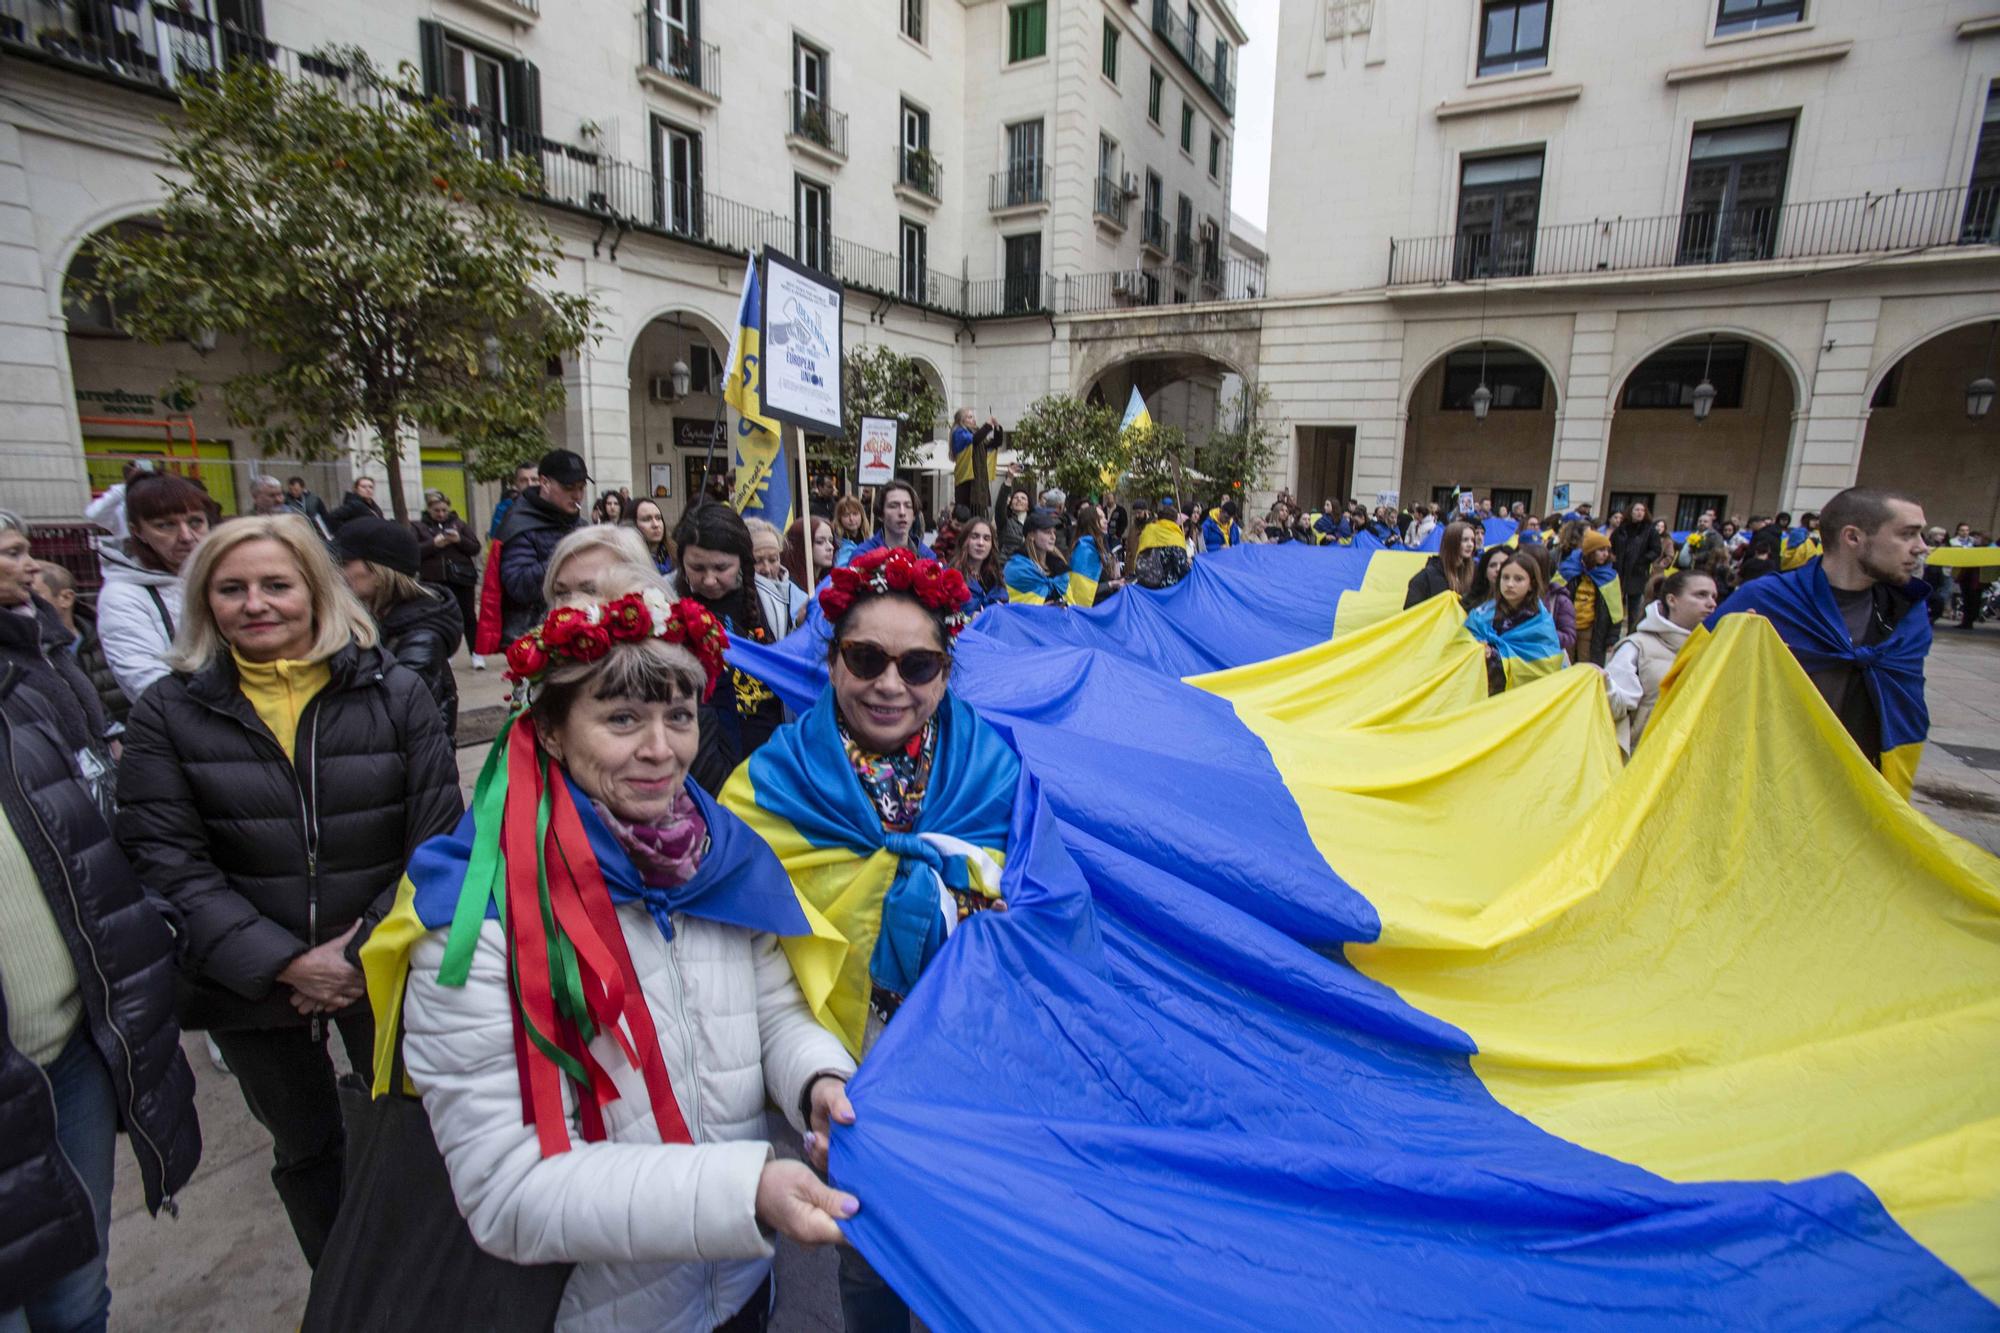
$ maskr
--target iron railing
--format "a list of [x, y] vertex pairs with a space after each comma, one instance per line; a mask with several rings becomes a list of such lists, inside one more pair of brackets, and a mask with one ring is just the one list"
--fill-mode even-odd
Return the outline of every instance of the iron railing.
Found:
[[1201, 49], [1196, 34], [1174, 10], [1171, 0], [1154, 0], [1152, 27], [1177, 57], [1214, 96], [1226, 114], [1233, 117], [1235, 86], [1225, 66], [1221, 69], [1212, 54]]
[[1190, 271], [1195, 267], [1195, 246], [1193, 236], [1183, 228], [1176, 230], [1172, 252], [1174, 268]]
[[2000, 244], [2000, 186], [1912, 191], [1731, 210], [1692, 210], [1654, 217], [1605, 219], [1535, 228], [1487, 230], [1391, 240], [1389, 286], [1559, 276], [1912, 251], [1939, 247]]
[[[1174, 303], [1176, 291], [1185, 291], [1185, 275], [1154, 269], [1138, 268], [1088, 274], [1051, 276], [1052, 310], [1064, 314], [1089, 314], [1121, 309]], [[1231, 301], [1255, 299], [1265, 294], [1264, 262], [1251, 259], [1218, 257], [1213, 264], [1205, 264], [1201, 272], [1202, 300]]]
[[942, 164], [928, 148], [899, 147], [897, 151], [898, 183], [936, 200], [942, 200]]
[[649, 7], [640, 17], [646, 66], [676, 81], [710, 96], [719, 98], [721, 93], [721, 60], [719, 48], [713, 43], [691, 38], [688, 34], [665, 24]]
[[1123, 190], [1121, 182], [1105, 176], [1098, 176], [1094, 182], [1095, 190], [1094, 211], [1096, 215], [1105, 218], [1122, 228], [1127, 224], [1130, 197]]
[[842, 158], [846, 158], [848, 149], [847, 114], [830, 108], [824, 97], [811, 96], [798, 89], [784, 90], [790, 134], [810, 142]]
[[52, 63], [87, 69], [148, 89], [173, 93], [186, 81], [206, 76], [245, 58], [269, 65], [288, 77], [344, 82], [350, 72], [331, 60], [285, 49], [256, 34], [171, 4], [152, 4], [139, 0], [0, 0], [0, 46]]
[[1047, 203], [1048, 174], [1046, 164], [1038, 159], [1011, 163], [1001, 171], [991, 173], [989, 189], [989, 209], [994, 211]]
[[1163, 213], [1157, 209], [1147, 208], [1142, 211], [1141, 230], [1141, 245], [1164, 255], [1168, 253], [1172, 228], [1166, 223]]

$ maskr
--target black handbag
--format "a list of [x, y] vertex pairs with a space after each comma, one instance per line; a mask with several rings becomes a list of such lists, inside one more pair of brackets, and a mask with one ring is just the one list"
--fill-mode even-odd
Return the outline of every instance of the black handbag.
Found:
[[[553, 1326], [571, 1264], [519, 1265], [480, 1251], [456, 1205], [446, 1169], [420, 1099], [398, 1092], [372, 1099], [363, 1077], [350, 1073], [340, 1078], [339, 1094], [347, 1131], [346, 1174], [341, 1210], [313, 1278], [301, 1333], [431, 1333], [445, 1329], [475, 1333], [547, 1333]], [[399, 1052], [394, 1085], [403, 1084]]]

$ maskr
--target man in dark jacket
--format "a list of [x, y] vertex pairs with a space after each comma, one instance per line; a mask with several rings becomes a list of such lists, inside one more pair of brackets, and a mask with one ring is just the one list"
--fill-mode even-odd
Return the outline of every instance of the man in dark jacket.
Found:
[[1614, 567], [1617, 572], [1626, 612], [1625, 633], [1633, 632], [1644, 613], [1644, 593], [1652, 566], [1662, 555], [1661, 541], [1647, 506], [1643, 501], [1634, 501], [1626, 520], [1611, 532]]
[[[413, 521], [420, 551], [420, 581], [443, 590], [453, 599], [461, 618], [462, 637], [470, 652], [476, 632], [477, 597], [479, 540], [470, 527], [451, 507], [449, 499], [441, 491], [431, 490], [425, 493], [425, 514]], [[474, 651], [471, 658], [474, 669], [484, 670], [483, 659]]]
[[581, 456], [572, 451], [560, 448], [546, 453], [538, 463], [539, 485], [516, 498], [496, 538], [501, 543], [499, 578], [502, 595], [502, 645], [510, 644], [536, 626], [546, 612], [542, 589], [549, 558], [559, 541], [578, 526], [590, 479]]
[[96, 609], [78, 598], [74, 576], [60, 565], [38, 562], [34, 588], [36, 595], [53, 607], [62, 624], [74, 637], [70, 651], [96, 691], [110, 736], [121, 730], [131, 705], [106, 659], [96, 625]]
[[202, 1150], [193, 1101], [194, 1084], [174, 1019], [175, 939], [164, 914], [147, 899], [75, 767], [62, 713], [33, 687], [18, 660], [0, 662], [0, 976], [0, 1223], [0, 1327], [63, 1328], [104, 1328], [108, 1313], [107, 1257], [117, 1134], [124, 1129], [137, 1162], [147, 1208], [155, 1214], [192, 1175]]
[[342, 503], [326, 516], [326, 528], [336, 535], [345, 523], [356, 518], [371, 517], [379, 519], [383, 517], [383, 513], [375, 498], [376, 483], [372, 477], [362, 476], [355, 479], [352, 490], [344, 497]]

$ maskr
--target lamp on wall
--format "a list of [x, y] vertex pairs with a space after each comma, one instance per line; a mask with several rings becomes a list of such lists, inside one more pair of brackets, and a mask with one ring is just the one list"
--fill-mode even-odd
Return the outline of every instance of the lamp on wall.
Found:
[[691, 373], [688, 363], [681, 359], [676, 359], [670, 367], [669, 376], [673, 396], [677, 399], [686, 397], [690, 393]]
[[1969, 383], [1966, 389], [1966, 411], [1969, 419], [1978, 420], [1988, 416], [1993, 406], [1996, 393], [1996, 384], [1990, 373], [1993, 359], [1994, 340], [2000, 337], [2000, 321], [1996, 321], [1993, 327], [1993, 336], [1989, 338], [1989, 351], [1987, 361], [1989, 373], [1983, 374]]
[[1480, 345], [1481, 355], [1481, 364], [1478, 384], [1470, 397], [1470, 404], [1476, 423], [1483, 423], [1490, 410], [1494, 395], [1486, 383], [1486, 345], [1483, 338]]
[[218, 343], [218, 333], [211, 327], [203, 327], [188, 335], [187, 341], [194, 351], [204, 357], [214, 351]]
[[1692, 408], [1695, 420], [1698, 425], [1706, 421], [1713, 407], [1718, 394], [1710, 378], [1714, 338], [1712, 333], [1709, 338], [1702, 379], [1692, 393]]
[[482, 370], [488, 378], [498, 378], [506, 368], [503, 353], [503, 345], [497, 334], [488, 333], [482, 341], [482, 350], [480, 362]]

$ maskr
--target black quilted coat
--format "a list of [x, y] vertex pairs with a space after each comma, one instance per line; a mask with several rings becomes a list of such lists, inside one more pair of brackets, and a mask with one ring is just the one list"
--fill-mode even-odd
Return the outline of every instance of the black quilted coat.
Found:
[[[72, 749], [44, 695], [27, 687], [20, 666], [0, 661], [0, 808], [31, 862], [74, 960], [86, 1032], [112, 1075], [121, 1123], [139, 1167], [147, 1206], [155, 1212], [191, 1177], [202, 1145], [193, 1104], [194, 1085], [174, 1021], [175, 941], [160, 904], [149, 900], [73, 767]], [[56, 1142], [54, 1101], [44, 1072], [7, 1042], [4, 998], [0, 998], [0, 1311], [19, 1307], [28, 1296], [97, 1253], [90, 1198]]]
[[361, 922], [346, 951], [350, 961], [388, 908], [412, 850], [425, 839], [450, 830], [463, 812], [455, 760], [439, 719], [437, 704], [419, 678], [375, 649], [350, 645], [329, 659], [330, 682], [302, 711], [291, 762], [237, 685], [237, 668], [228, 653], [195, 674], [176, 673], [151, 686], [130, 715], [120, 770], [118, 837], [149, 886], [172, 902], [186, 923], [186, 970], [194, 981], [181, 1020], [187, 1028], [265, 1028], [306, 1024], [275, 978], [297, 955]]
[[383, 645], [397, 662], [411, 670], [421, 679], [437, 703], [440, 719], [449, 740], [455, 742], [459, 698], [450, 660], [463, 639], [463, 622], [455, 599], [442, 589], [430, 589], [431, 596], [399, 602], [378, 619]]

